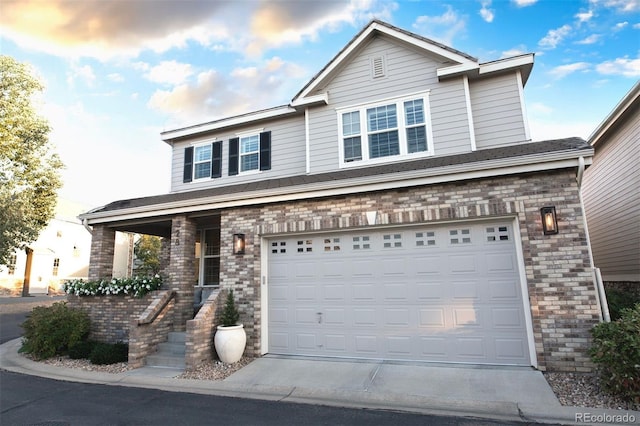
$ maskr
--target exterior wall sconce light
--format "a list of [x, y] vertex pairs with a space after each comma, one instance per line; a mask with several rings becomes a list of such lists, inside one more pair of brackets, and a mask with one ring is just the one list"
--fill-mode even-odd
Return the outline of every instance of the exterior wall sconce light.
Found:
[[540, 209], [541, 216], [544, 235], [549, 235], [558, 234], [558, 227], [555, 206], [548, 206]]
[[241, 233], [235, 233], [237, 234], [233, 234], [233, 254], [236, 255], [241, 255], [245, 254], [245, 234]]

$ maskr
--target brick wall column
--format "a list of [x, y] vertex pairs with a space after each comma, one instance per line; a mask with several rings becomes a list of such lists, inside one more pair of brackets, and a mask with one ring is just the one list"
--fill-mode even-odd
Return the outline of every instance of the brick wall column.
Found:
[[159, 271], [160, 275], [164, 277], [168, 277], [169, 273], [171, 246], [171, 238], [167, 238], [163, 237], [161, 240], [161, 247], [159, 259], [160, 263], [159, 264]]
[[97, 280], [103, 278], [108, 278], [112, 277], [113, 271], [114, 252], [115, 246], [115, 230], [102, 225], [93, 225], [92, 236], [88, 277], [89, 280]]
[[168, 276], [170, 288], [176, 291], [175, 316], [175, 321], [174, 325], [175, 331], [185, 331], [187, 321], [193, 318], [193, 303], [195, 279], [196, 279], [195, 262], [196, 223], [188, 218], [184, 215], [180, 215], [172, 218], [172, 225], [170, 247], [170, 256]]

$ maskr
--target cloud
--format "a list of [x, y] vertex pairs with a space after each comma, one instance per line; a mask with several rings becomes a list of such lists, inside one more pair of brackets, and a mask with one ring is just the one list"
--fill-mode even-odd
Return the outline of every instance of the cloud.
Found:
[[632, 26], [634, 29], [640, 29], [640, 23], [637, 23]]
[[616, 24], [613, 28], [612, 30], [616, 32], [619, 31], [620, 31], [627, 27], [629, 24], [626, 20], [625, 22], [621, 22]]
[[124, 77], [121, 74], [117, 73], [111, 73], [107, 75], [107, 78], [111, 81], [118, 83], [123, 82], [125, 81]]
[[153, 82], [162, 84], [177, 85], [184, 83], [193, 73], [192, 67], [190, 64], [182, 63], [181, 64], [174, 60], [170, 61], [163, 61], [159, 64], [153, 67], [149, 68], [144, 77]]
[[172, 125], [185, 125], [236, 115], [276, 105], [279, 98], [282, 105], [288, 101], [295, 88], [299, 87], [302, 76], [306, 74], [304, 70], [295, 64], [285, 62], [276, 56], [256, 66], [237, 68], [231, 71], [230, 76], [223, 75], [212, 69], [199, 73], [194, 79], [175, 86], [170, 90], [157, 90], [147, 102], [150, 108], [168, 115]]
[[67, 82], [69, 86], [74, 87], [78, 80], [82, 81], [86, 85], [90, 87], [94, 85], [96, 78], [95, 74], [91, 66], [87, 65], [79, 66], [75, 64], [71, 64], [70, 69], [67, 73]]
[[266, 49], [317, 38], [320, 30], [336, 30], [343, 24], [358, 26], [372, 18], [390, 19], [392, 11], [398, 8], [397, 3], [383, 0], [353, 0], [284, 2], [275, 0], [227, 2], [204, 0], [189, 0], [187, 5], [181, 0], [147, 1], [61, 0], [4, 0], [0, 23], [0, 35], [11, 39], [21, 46], [61, 56], [79, 57], [86, 56], [105, 60], [120, 56], [134, 57], [144, 50], [164, 52], [169, 49], [186, 47], [190, 41], [215, 50], [230, 50], [260, 56]]
[[546, 36], [538, 42], [539, 47], [546, 49], [553, 49], [570, 33], [571, 29], [570, 25], [565, 24], [561, 27], [553, 30], [549, 30]]
[[551, 75], [559, 79], [564, 77], [575, 72], [587, 70], [590, 68], [590, 64], [583, 62], [579, 62], [570, 64], [562, 65], [554, 68], [548, 73]]
[[466, 24], [467, 18], [458, 14], [451, 6], [447, 5], [447, 9], [443, 14], [435, 16], [429, 16], [425, 15], [417, 17], [412, 27], [421, 34], [429, 38], [440, 42], [447, 45], [452, 45], [453, 38], [466, 29]]
[[624, 57], [609, 61], [606, 61], [596, 66], [596, 71], [601, 74], [608, 75], [620, 75], [626, 77], [640, 77], [640, 58], [630, 59], [628, 57]]
[[484, 20], [489, 23], [491, 23], [494, 19], [495, 15], [494, 10], [488, 8], [491, 6], [491, 0], [483, 0], [481, 4], [481, 8], [479, 12], [479, 13], [483, 20]]
[[604, 7], [614, 9], [618, 12], [623, 13], [631, 13], [635, 12], [640, 11], [640, 0], [591, 0], [592, 3], [598, 4]]
[[576, 44], [587, 45], [594, 44], [598, 42], [601, 37], [601, 35], [597, 34], [593, 34], [589, 36], [582, 40], [576, 41]]
[[534, 5], [539, 0], [512, 0], [512, 4], [513, 3], [518, 7], [526, 7]]
[[535, 102], [533, 103], [527, 107], [527, 111], [533, 114], [541, 115], [545, 115], [547, 116], [552, 114], [554, 110], [550, 107], [540, 102]]
[[588, 22], [594, 15], [593, 11], [591, 10], [590, 10], [586, 12], [581, 12], [576, 14], [575, 16], [578, 20], [580, 24], [581, 23]]

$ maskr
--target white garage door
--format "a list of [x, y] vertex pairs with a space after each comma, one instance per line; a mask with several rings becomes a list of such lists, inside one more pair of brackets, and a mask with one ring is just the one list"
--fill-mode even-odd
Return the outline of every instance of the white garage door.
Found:
[[276, 238], [268, 241], [268, 352], [278, 354], [285, 354], [449, 362], [530, 365], [526, 325], [511, 222], [455, 224], [354, 232]]

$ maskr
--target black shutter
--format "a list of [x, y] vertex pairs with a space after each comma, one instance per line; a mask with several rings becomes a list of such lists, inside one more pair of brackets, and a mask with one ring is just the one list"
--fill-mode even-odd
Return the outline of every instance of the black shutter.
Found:
[[229, 170], [228, 172], [229, 176], [238, 175], [239, 157], [239, 138], [233, 138], [229, 140]]
[[259, 163], [260, 170], [271, 170], [271, 131], [260, 133], [260, 159]]
[[184, 158], [183, 179], [183, 183], [187, 183], [192, 181], [193, 170], [193, 159], [194, 147], [187, 147], [184, 151]]
[[217, 178], [221, 177], [222, 161], [222, 141], [212, 142], [212, 155], [211, 174], [211, 178]]

